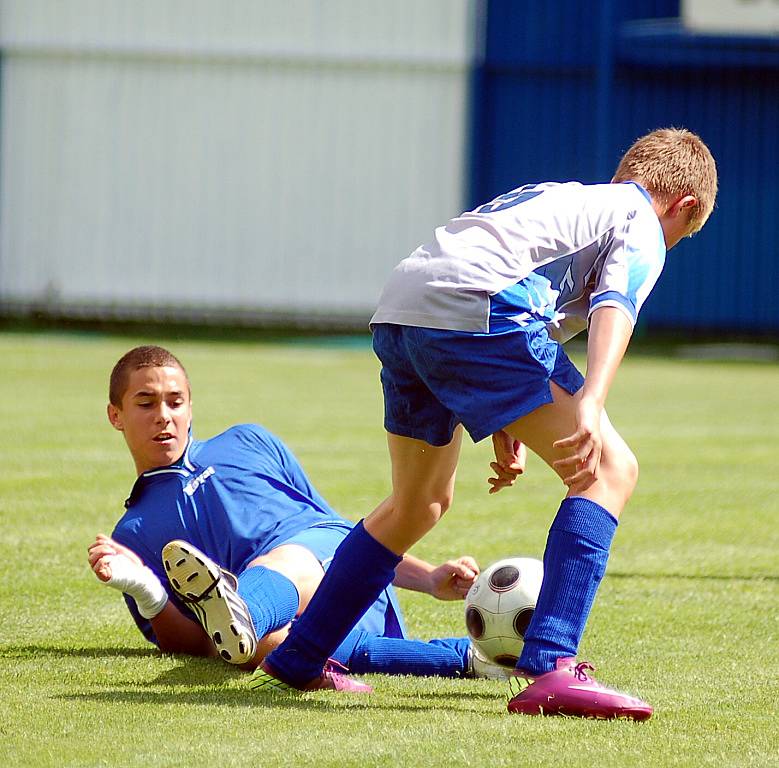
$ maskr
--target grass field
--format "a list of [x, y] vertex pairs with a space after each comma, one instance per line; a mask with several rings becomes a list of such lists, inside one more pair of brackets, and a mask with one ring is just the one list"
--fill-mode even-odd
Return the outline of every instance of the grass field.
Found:
[[[368, 698], [319, 694], [269, 703], [248, 691], [244, 675], [219, 662], [158, 655], [136, 632], [117, 594], [98, 585], [86, 564], [86, 548], [97, 531], [110, 532], [134, 477], [121, 438], [104, 419], [108, 372], [116, 359], [139, 339], [92, 335], [0, 333], [0, 707], [0, 764], [11, 766], [443, 766], [779, 766], [779, 462], [777, 458], [779, 367], [775, 364], [702, 362], [633, 354], [624, 363], [608, 404], [612, 420], [633, 447], [642, 466], [642, 478], [617, 534], [613, 554], [581, 650], [607, 683], [639, 694], [655, 705], [656, 716], [646, 724], [512, 717], [505, 712], [506, 690], [501, 682], [372, 677], [377, 692]], [[385, 495], [389, 483], [376, 364], [367, 346], [183, 341], [167, 342], [187, 366], [193, 383], [196, 435], [206, 437], [235, 422], [258, 421], [286, 439], [326, 498], [344, 515], [357, 520]], [[468, 552], [485, 565], [503, 555], [539, 556], [563, 486], [536, 461], [518, 488], [487, 496], [488, 444], [464, 448], [455, 507], [414, 553], [433, 561]], [[404, 592], [402, 599], [411, 632], [421, 637], [464, 633], [461, 606]]]

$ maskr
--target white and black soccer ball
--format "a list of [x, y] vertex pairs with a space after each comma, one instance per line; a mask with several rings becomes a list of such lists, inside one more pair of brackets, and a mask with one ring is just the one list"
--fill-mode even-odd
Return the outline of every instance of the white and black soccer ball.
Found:
[[543, 576], [543, 565], [541, 561], [533, 558], [507, 558], [496, 562], [480, 573], [465, 597], [465, 617], [467, 632], [474, 646], [489, 660], [505, 666], [514, 666], [522, 649], [524, 635], [534, 611], [540, 590]]

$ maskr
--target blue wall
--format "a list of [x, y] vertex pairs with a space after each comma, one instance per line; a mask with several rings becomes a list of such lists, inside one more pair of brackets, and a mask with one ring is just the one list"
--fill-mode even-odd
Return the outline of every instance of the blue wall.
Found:
[[545, 179], [595, 181], [609, 180], [620, 156], [636, 137], [660, 126], [684, 126], [701, 135], [711, 148], [719, 166], [720, 190], [717, 208], [702, 233], [678, 246], [670, 253], [665, 272], [642, 313], [641, 324], [648, 329], [672, 328], [777, 334], [779, 323], [779, 38], [732, 38], [691, 35], [678, 23], [679, 0], [601, 0], [585, 3], [575, 0], [489, 0], [486, 7], [486, 49], [475, 73], [471, 205], [523, 183]]

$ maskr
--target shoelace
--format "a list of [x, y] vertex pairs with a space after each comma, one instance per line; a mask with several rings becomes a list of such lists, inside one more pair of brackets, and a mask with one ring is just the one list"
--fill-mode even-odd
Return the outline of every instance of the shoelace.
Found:
[[586, 671], [588, 670], [595, 671], [595, 667], [588, 662], [580, 662], [575, 666], [574, 670], [574, 674], [576, 678], [582, 681], [587, 681], [589, 678]]
[[323, 670], [323, 675], [334, 675], [343, 677], [349, 673], [349, 669], [331, 657], [326, 663]]

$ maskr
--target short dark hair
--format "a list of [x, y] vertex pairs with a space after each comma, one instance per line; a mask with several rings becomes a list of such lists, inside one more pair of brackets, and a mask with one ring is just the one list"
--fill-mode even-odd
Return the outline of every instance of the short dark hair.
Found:
[[149, 367], [175, 367], [180, 369], [184, 374], [189, 387], [189, 378], [183, 365], [172, 353], [163, 347], [152, 345], [137, 346], [124, 354], [115, 365], [110, 376], [109, 391], [109, 402], [116, 407], [121, 407], [122, 400], [127, 388], [130, 374], [136, 370]]

